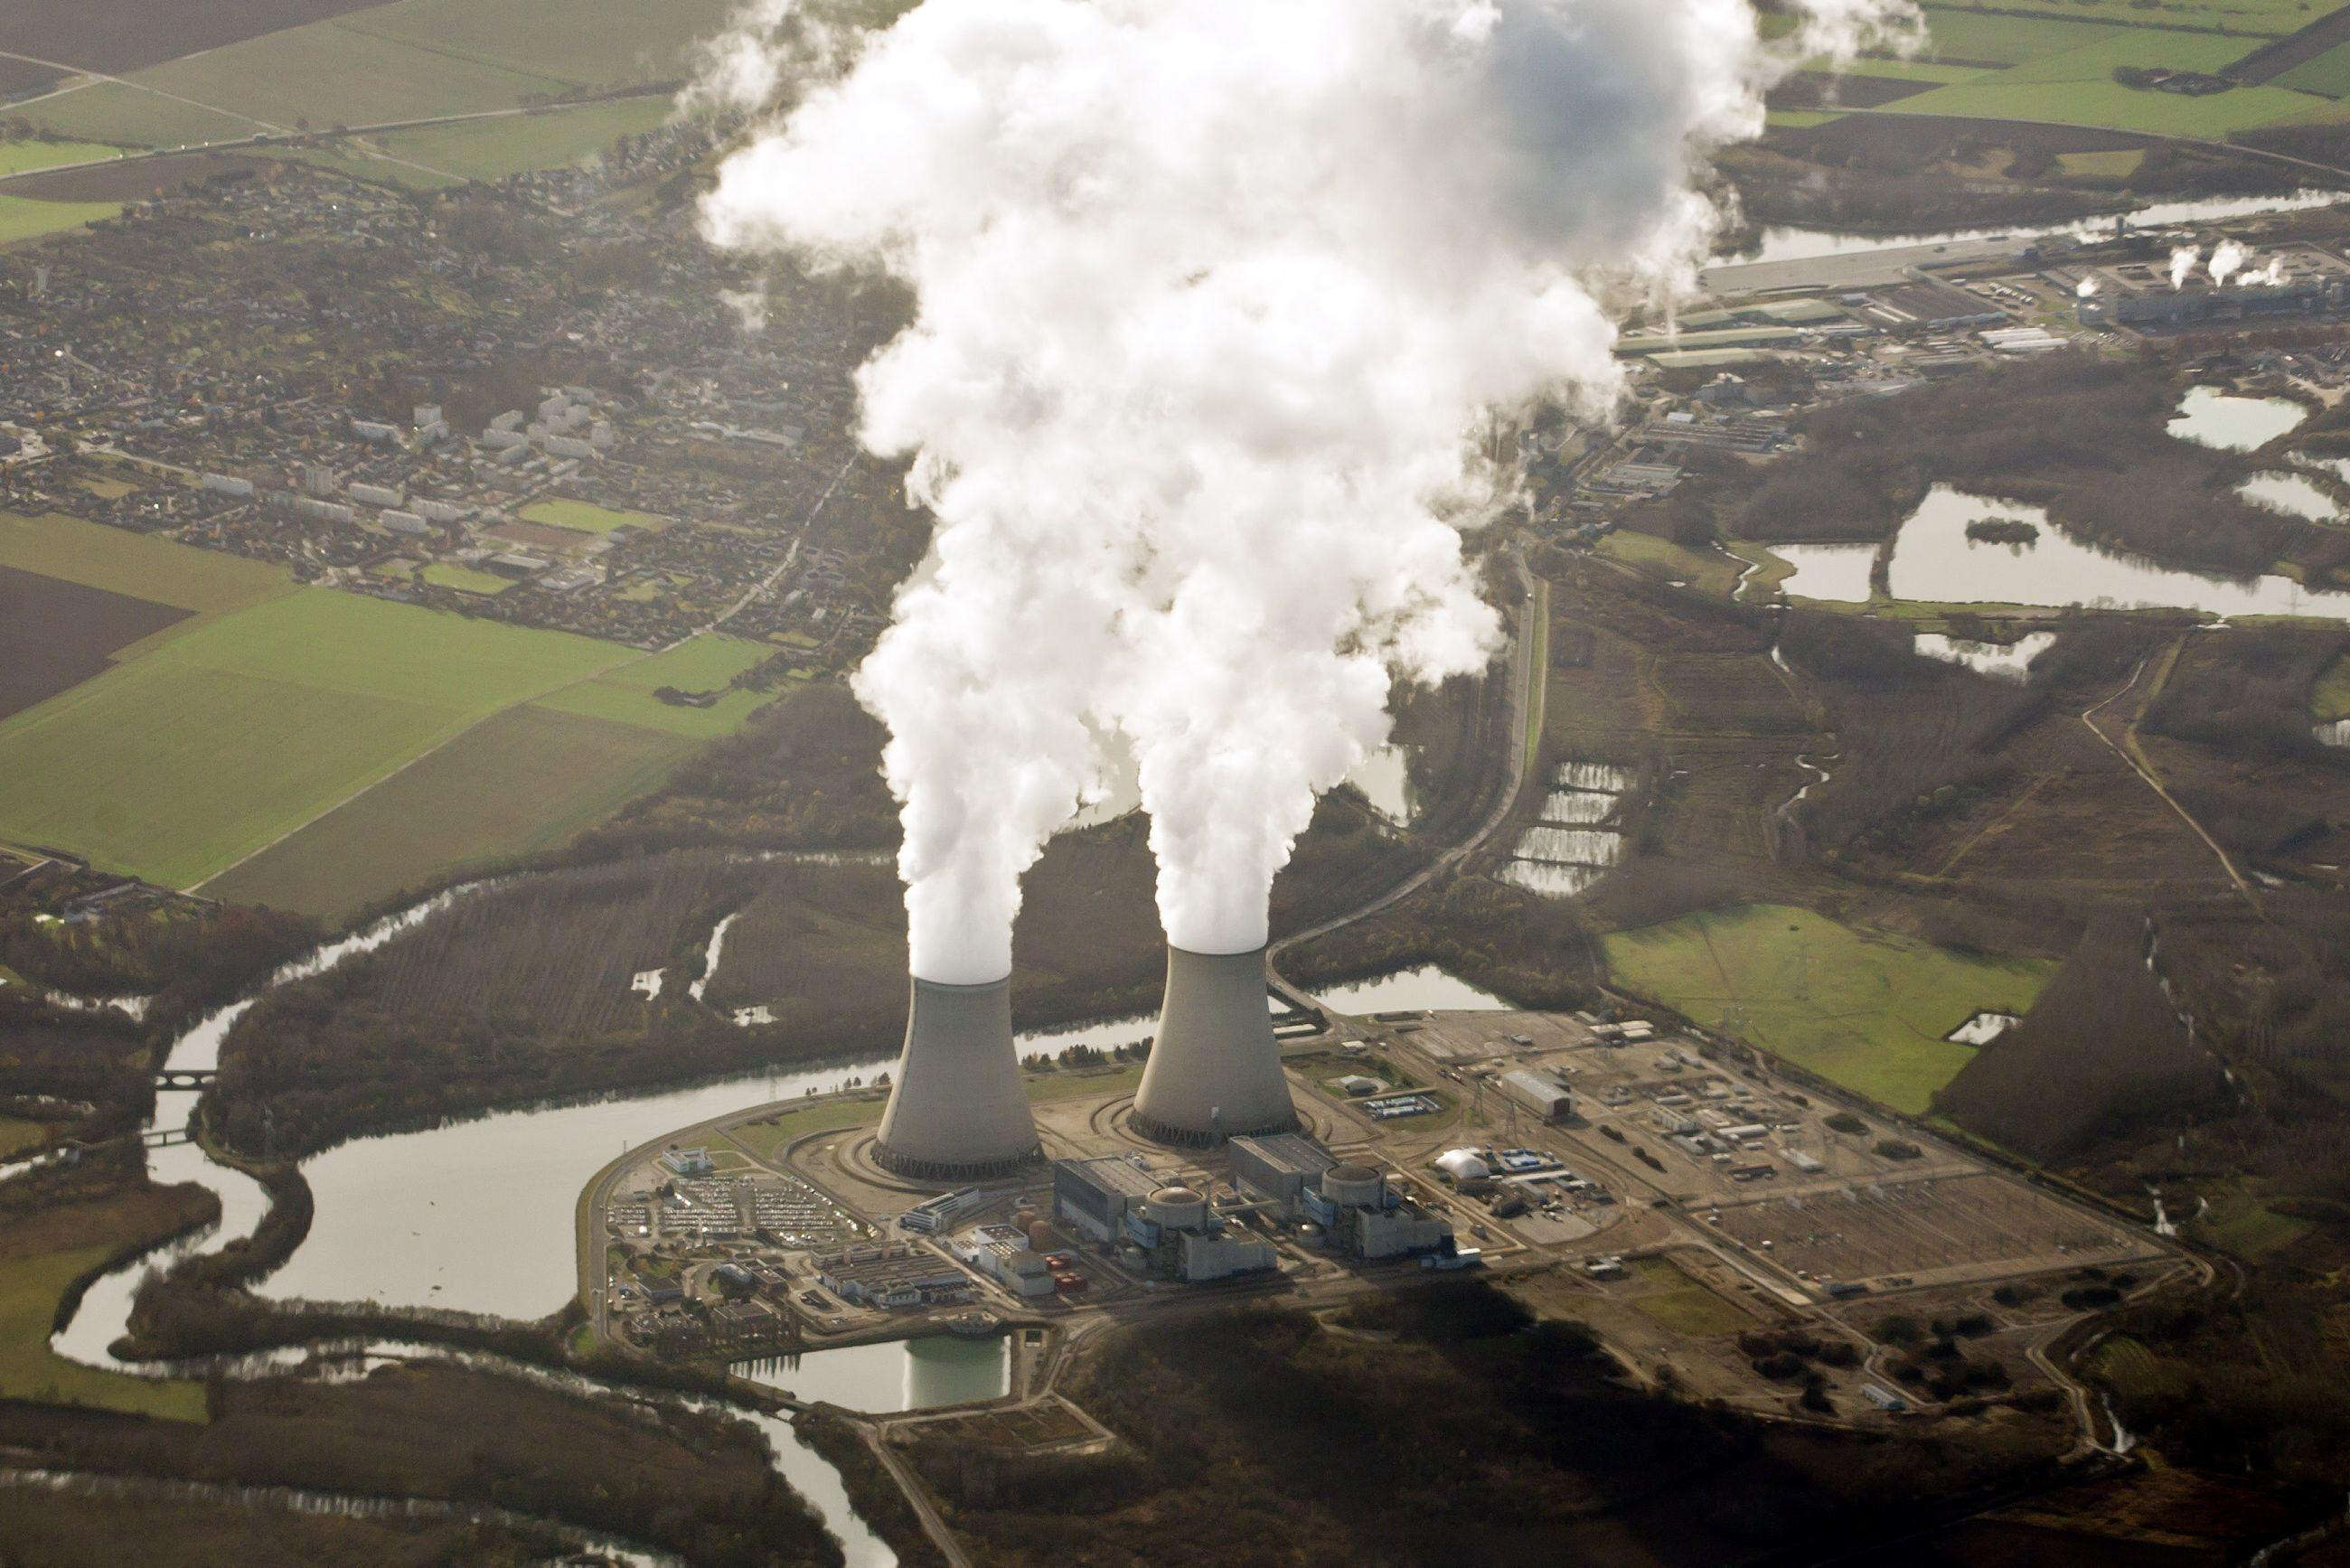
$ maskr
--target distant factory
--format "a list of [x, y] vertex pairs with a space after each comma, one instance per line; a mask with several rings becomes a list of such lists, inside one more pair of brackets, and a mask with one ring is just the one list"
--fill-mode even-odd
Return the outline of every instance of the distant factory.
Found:
[[2174, 330], [2264, 319], [2332, 316], [2350, 306], [2350, 264], [2314, 245], [2290, 245], [2262, 254], [2262, 265], [2217, 284], [2199, 267], [2175, 287], [2166, 261], [2157, 258], [2080, 270], [2095, 290], [2079, 300], [2076, 315], [2084, 326]]

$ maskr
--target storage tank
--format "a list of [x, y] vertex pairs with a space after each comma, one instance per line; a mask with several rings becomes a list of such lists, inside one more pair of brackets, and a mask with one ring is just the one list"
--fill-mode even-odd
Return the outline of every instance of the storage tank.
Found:
[[1287, 1131], [1298, 1125], [1271, 1025], [1263, 948], [1230, 954], [1197, 953], [1170, 944], [1159, 1023], [1135, 1099], [1134, 1121], [1137, 1129], [1156, 1139], [1195, 1147], [1212, 1145], [1231, 1137]]
[[944, 984], [913, 977], [905, 1042], [875, 1148], [876, 1161], [894, 1173], [922, 1180], [962, 1181], [1010, 1174], [1041, 1156], [1012, 1033], [1008, 978], [978, 985]]

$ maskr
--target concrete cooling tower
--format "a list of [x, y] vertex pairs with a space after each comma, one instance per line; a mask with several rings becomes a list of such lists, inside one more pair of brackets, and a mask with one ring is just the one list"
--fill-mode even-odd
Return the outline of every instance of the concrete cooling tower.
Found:
[[961, 1181], [1010, 1174], [1039, 1157], [1040, 1150], [1013, 1039], [1009, 1002], [1010, 979], [977, 985], [940, 984], [915, 977], [912, 985], [906, 1038], [875, 1149], [876, 1161], [893, 1173], [921, 1180]]
[[1206, 1147], [1229, 1137], [1285, 1131], [1297, 1126], [1268, 1011], [1263, 948], [1231, 954], [1201, 954], [1170, 945], [1160, 1022], [1135, 1100], [1135, 1125], [1144, 1135], [1167, 1142]]

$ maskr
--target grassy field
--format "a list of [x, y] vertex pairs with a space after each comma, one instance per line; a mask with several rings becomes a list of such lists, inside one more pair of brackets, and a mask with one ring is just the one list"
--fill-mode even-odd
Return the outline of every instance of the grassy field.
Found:
[[1717, 551], [1695, 551], [1651, 535], [1619, 528], [1605, 536], [1597, 546], [1599, 554], [1661, 580], [1681, 582], [1712, 597], [1728, 598], [1743, 566]]
[[0, 1159], [38, 1146], [47, 1140], [51, 1130], [44, 1124], [16, 1118], [0, 1116]]
[[77, 228], [99, 220], [117, 217], [121, 210], [120, 203], [53, 202], [0, 194], [0, 245]]
[[0, 140], [0, 178], [64, 165], [118, 156], [121, 150], [111, 145], [68, 140]]
[[2183, 1221], [2196, 1240], [2253, 1262], [2300, 1239], [2314, 1228], [2312, 1222], [2282, 1215], [2267, 1207], [2258, 1193], [2240, 1185], [2202, 1194], [2210, 1200], [2209, 1211]]
[[515, 587], [513, 579], [460, 566], [437, 562], [425, 566], [418, 576], [425, 584], [492, 597]]
[[697, 708], [660, 702], [651, 693], [665, 686], [692, 692], [723, 689], [734, 677], [757, 665], [774, 650], [760, 643], [723, 634], [707, 634], [663, 653], [628, 665], [546, 699], [542, 705], [556, 711], [650, 728], [692, 739], [715, 739], [735, 732], [753, 711], [772, 700], [776, 693], [731, 690], [711, 708]]
[[1131, 1093], [1139, 1084], [1143, 1066], [1139, 1062], [1111, 1069], [1077, 1071], [1059, 1070], [1050, 1073], [1029, 1073], [1024, 1075], [1027, 1093], [1032, 1103], [1044, 1103], [1071, 1098]]
[[887, 1103], [880, 1099], [824, 1099], [806, 1108], [784, 1112], [771, 1118], [740, 1125], [730, 1129], [726, 1136], [765, 1160], [777, 1161], [793, 1140], [821, 1131], [878, 1124]]
[[1630, 1303], [1638, 1311], [1676, 1333], [1702, 1337], [1727, 1335], [1755, 1326], [1755, 1320], [1701, 1284], [1669, 1258], [1651, 1257], [1630, 1260], [1628, 1267], [1645, 1290]]
[[603, 535], [619, 527], [659, 528], [667, 526], [668, 519], [649, 513], [611, 509], [576, 500], [554, 499], [536, 503], [521, 510], [518, 515], [525, 520], [589, 534]]
[[0, 837], [67, 847], [110, 867], [176, 887], [199, 884], [503, 708], [588, 678], [630, 657], [627, 649], [567, 635], [525, 630], [314, 588], [211, 621], [0, 725]]
[[2350, 97], [2350, 45], [2342, 45], [2310, 59], [2273, 78], [2275, 86], [2336, 99]]
[[548, 848], [607, 816], [627, 800], [658, 784], [692, 748], [684, 739], [650, 729], [526, 705], [504, 711], [204, 886], [210, 896], [341, 919], [437, 874]]
[[1697, 915], [1607, 936], [1603, 944], [1616, 981], [1671, 1006], [1703, 1025], [1720, 1025], [1763, 1049], [1897, 1110], [1918, 1115], [1970, 1057], [1973, 1050], [1941, 1038], [1980, 1009], [2025, 1012], [2057, 965], [2044, 961], [1992, 961], [1961, 956], [1889, 932], [1844, 927], [1802, 909], [1765, 905]]
[[2311, 702], [2313, 717], [2323, 723], [2350, 719], [2350, 655], [2334, 660], [2321, 675], [2312, 691]]
[[55, 1210], [13, 1222], [0, 1236], [0, 1397], [107, 1408], [171, 1419], [203, 1422], [206, 1415], [203, 1384], [183, 1380], [148, 1379], [85, 1366], [54, 1354], [48, 1342], [61, 1300], [78, 1281], [101, 1271], [120, 1249], [158, 1242], [200, 1217], [199, 1199], [183, 1189], [153, 1189]]
[[617, 139], [657, 129], [674, 111], [673, 100], [664, 93], [546, 112], [389, 133], [382, 141], [390, 153], [473, 180], [494, 180], [522, 172], [579, 164], [609, 147]]
[[59, 515], [27, 516], [0, 511], [0, 564], [213, 617], [238, 610], [296, 590], [286, 568]]
[[2251, 45], [2241, 36], [2117, 27], [2100, 30], [2110, 35], [2058, 52], [2035, 55], [1997, 73], [1931, 89], [1888, 105], [1882, 112], [2035, 120], [2212, 139], [2247, 129], [2291, 121], [2339, 117], [2333, 106], [2276, 86], [2243, 87], [2205, 97], [2131, 89], [2112, 79], [2116, 67], [2158, 67], [2215, 72], [2242, 56]]
[[[159, 146], [239, 138], [268, 127], [320, 130], [516, 107], [529, 98], [681, 81], [691, 71], [691, 47], [720, 30], [734, 8], [733, 0], [605, 0], [588, 7], [563, 0], [396, 0], [335, 18], [286, 28], [129, 74], [123, 84], [100, 84], [27, 106], [24, 112], [36, 126], [58, 135]], [[422, 149], [392, 151], [452, 170], [467, 161], [502, 173], [515, 158], [571, 160], [621, 132], [597, 130], [594, 142], [581, 145], [585, 122], [570, 130], [474, 131], [438, 145], [452, 161], [442, 164]], [[641, 108], [622, 129], [644, 129]]]

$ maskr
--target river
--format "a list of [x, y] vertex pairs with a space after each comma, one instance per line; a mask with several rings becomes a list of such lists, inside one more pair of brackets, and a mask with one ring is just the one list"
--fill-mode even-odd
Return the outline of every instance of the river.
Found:
[[[427, 1130], [354, 1139], [304, 1162], [316, 1203], [312, 1230], [287, 1262], [254, 1289], [268, 1297], [465, 1310], [530, 1321], [557, 1311], [576, 1290], [574, 1207], [591, 1175], [626, 1147], [754, 1104], [833, 1091], [888, 1063], [876, 1058], [751, 1075], [652, 1093], [494, 1114]], [[184, 1144], [149, 1151], [154, 1180], [203, 1184], [221, 1198], [221, 1223], [96, 1280], [52, 1344], [59, 1353], [89, 1365], [152, 1376], [163, 1369], [117, 1361], [108, 1349], [124, 1332], [136, 1286], [150, 1268], [251, 1234], [267, 1206], [262, 1188], [244, 1174], [212, 1162], [198, 1145]], [[893, 1346], [808, 1355], [795, 1366], [761, 1367], [761, 1376], [859, 1408], [884, 1410], [1000, 1395], [1005, 1345]], [[850, 1509], [837, 1475], [779, 1419], [730, 1406], [768, 1435], [780, 1472], [817, 1508], [859, 1568], [895, 1559]], [[1502, 1002], [1431, 966], [1332, 990], [1326, 1000], [1342, 1011], [1502, 1007]], [[376, 948], [481, 886], [475, 884], [401, 911], [279, 969], [262, 992], [319, 973]], [[1107, 1046], [1141, 1040], [1151, 1027], [1148, 1017], [1108, 1020], [1021, 1035], [1023, 1054], [1058, 1054], [1077, 1044]], [[216, 1067], [223, 1040], [258, 998], [248, 998], [206, 1014], [176, 1040], [166, 1059], [172, 1070]], [[149, 1131], [185, 1128], [198, 1096], [196, 1091], [160, 1091]]]
[[[1785, 226], [1765, 228], [1755, 251], [1717, 257], [1715, 265], [1730, 265], [1866, 254], [1875, 251], [1977, 240], [2063, 235], [2087, 237], [2112, 234], [2113, 213], [2049, 224], [1971, 229], [1898, 235], [1873, 235]], [[2154, 203], [2125, 214], [2132, 226], [2141, 228], [2217, 221], [2327, 205], [2348, 199], [2344, 192], [2304, 188], [2289, 195], [2212, 198]]]

